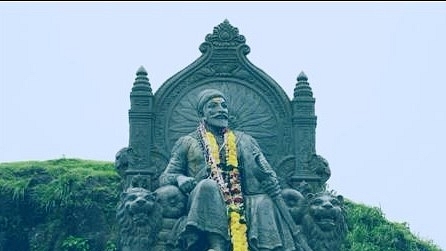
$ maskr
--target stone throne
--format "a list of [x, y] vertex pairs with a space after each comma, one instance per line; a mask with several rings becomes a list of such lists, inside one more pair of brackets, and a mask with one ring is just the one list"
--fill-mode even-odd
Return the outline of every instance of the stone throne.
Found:
[[[326, 182], [330, 176], [330, 170], [326, 161], [316, 153], [315, 140], [316, 119], [314, 106], [315, 100], [306, 75], [302, 72], [298, 75], [293, 96], [291, 100], [278, 83], [248, 60], [247, 56], [250, 52], [244, 36], [239, 34], [239, 30], [226, 20], [214, 28], [212, 33], [207, 35], [199, 48], [202, 54], [199, 58], [164, 82], [158, 90], [153, 94], [146, 70], [142, 67], [138, 69], [133, 87], [130, 94], [131, 106], [129, 113], [129, 145], [117, 153], [116, 166], [123, 180], [123, 191], [132, 187], [139, 187], [152, 191], [159, 189], [158, 177], [167, 165], [173, 145], [178, 138], [196, 129], [199, 119], [196, 109], [197, 94], [205, 88], [214, 88], [223, 91], [227, 96], [230, 112], [229, 127], [248, 133], [257, 140], [270, 164], [276, 171], [282, 188], [291, 188], [299, 191], [303, 194], [316, 193], [324, 191]], [[153, 237], [157, 241], [156, 250], [171, 250], [175, 247], [166, 247], [169, 231], [174, 223], [164, 219], [163, 226], [157, 238]]]

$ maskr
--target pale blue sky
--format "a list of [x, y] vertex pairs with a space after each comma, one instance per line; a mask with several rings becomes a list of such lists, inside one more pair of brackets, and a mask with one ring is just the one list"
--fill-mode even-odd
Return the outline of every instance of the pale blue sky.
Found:
[[318, 123], [316, 131], [316, 151], [330, 162], [332, 173], [329, 183], [330, 188], [354, 201], [381, 208], [388, 220], [408, 223], [413, 233], [446, 249], [443, 183], [446, 173], [443, 159], [446, 149], [446, 98], [446, 2], [291, 2], [198, 2], [157, 2], [39, 2], [0, 2], [0, 162], [55, 159], [61, 157], [113, 161], [116, 152], [128, 144], [128, 122], [129, 96], [137, 68], [145, 66], [154, 92], [167, 79], [191, 63], [201, 55], [198, 49], [207, 34], [226, 19], [244, 35], [251, 50], [248, 59], [276, 80], [291, 98], [300, 70], [306, 73], [314, 93]]

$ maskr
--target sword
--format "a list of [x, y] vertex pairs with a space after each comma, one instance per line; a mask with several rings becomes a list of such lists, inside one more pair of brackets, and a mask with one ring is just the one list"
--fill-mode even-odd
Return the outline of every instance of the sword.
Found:
[[260, 168], [255, 168], [254, 173], [260, 181], [268, 182], [268, 185], [273, 185], [278, 187], [274, 193], [269, 195], [282, 216], [288, 225], [293, 235], [293, 239], [298, 241], [297, 245], [298, 245], [305, 251], [313, 251], [308, 245], [306, 240], [303, 236], [300, 228], [294, 221], [283, 198], [281, 194], [281, 190], [275, 173], [267, 161], [263, 154], [255, 151], [254, 153], [256, 162]]

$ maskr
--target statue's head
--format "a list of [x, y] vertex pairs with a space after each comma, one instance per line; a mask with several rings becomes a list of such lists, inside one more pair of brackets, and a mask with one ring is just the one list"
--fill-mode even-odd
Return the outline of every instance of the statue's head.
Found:
[[216, 128], [226, 128], [228, 125], [228, 109], [225, 95], [221, 91], [214, 89], [206, 89], [199, 93], [198, 97], [198, 101], [197, 108], [198, 114], [204, 121], [208, 126]]

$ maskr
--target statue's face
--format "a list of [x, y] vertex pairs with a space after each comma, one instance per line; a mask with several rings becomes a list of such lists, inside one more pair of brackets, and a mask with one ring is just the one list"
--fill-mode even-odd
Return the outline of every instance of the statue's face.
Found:
[[213, 127], [222, 128], [226, 128], [228, 125], [228, 109], [227, 104], [224, 98], [220, 97], [216, 97], [211, 99], [204, 105], [203, 110], [204, 119], [207, 125]]

